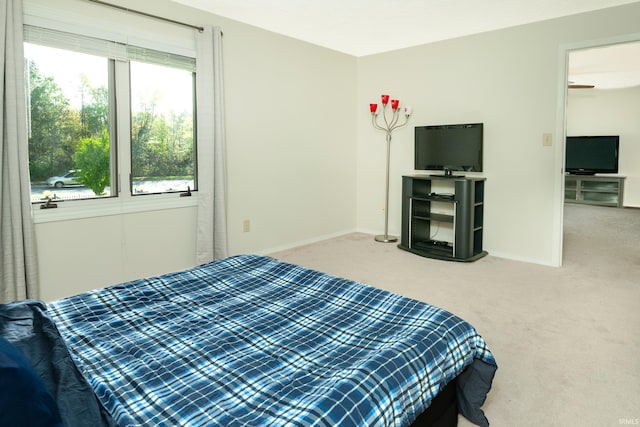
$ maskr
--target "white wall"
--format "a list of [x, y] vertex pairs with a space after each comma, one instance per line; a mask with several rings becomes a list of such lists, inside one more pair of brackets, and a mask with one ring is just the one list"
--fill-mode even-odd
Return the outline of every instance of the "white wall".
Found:
[[[228, 152], [229, 158], [229, 239], [231, 253], [266, 251], [356, 230], [355, 202], [356, 126], [355, 102], [356, 98], [356, 61], [353, 57], [243, 25], [226, 23], [224, 28], [224, 47]], [[242, 233], [242, 222], [245, 218], [251, 220], [251, 233]]]
[[[187, 8], [167, 0], [153, 1], [112, 1], [132, 9], [143, 11], [198, 25], [217, 25], [222, 27], [225, 66], [226, 124], [228, 148], [228, 216], [230, 253], [266, 252], [352, 231], [356, 229], [355, 175], [356, 153], [356, 58]], [[195, 263], [195, 208], [185, 208], [108, 217], [37, 223], [36, 230], [41, 280], [41, 298], [50, 300], [101, 286], [189, 267]], [[69, 0], [28, 0], [42, 3], [63, 13], [65, 7], [75, 14], [93, 6], [85, 1]], [[96, 5], [92, 7], [98, 14], [111, 13], [111, 9]], [[244, 219], [250, 220], [251, 232], [243, 232]]]
[[623, 203], [625, 207], [640, 207], [640, 87], [623, 89], [609, 90], [575, 90], [569, 91], [567, 110], [567, 135], [579, 136], [584, 135], [620, 135], [619, 175], [626, 176]]
[[48, 301], [99, 287], [186, 268], [194, 265], [194, 252], [196, 208], [185, 208], [121, 215], [112, 215], [74, 220], [38, 223], [36, 227], [40, 281], [41, 299]]
[[[380, 230], [382, 222], [384, 163], [383, 136], [371, 127], [367, 104], [378, 101], [380, 93], [388, 93], [415, 107], [411, 125], [481, 122], [485, 124], [484, 175], [487, 179], [485, 197], [484, 248], [494, 255], [555, 266], [558, 258], [562, 195], [560, 190], [562, 168], [558, 130], [563, 128], [558, 112], [558, 103], [564, 96], [562, 52], [566, 45], [637, 32], [640, 2], [627, 6], [532, 24], [365, 57], [358, 60], [358, 227], [363, 230]], [[414, 173], [412, 128], [404, 128], [395, 134], [392, 150], [392, 176], [390, 206], [390, 231], [398, 235], [401, 223], [401, 175]], [[542, 133], [553, 133], [554, 146], [543, 146]]]

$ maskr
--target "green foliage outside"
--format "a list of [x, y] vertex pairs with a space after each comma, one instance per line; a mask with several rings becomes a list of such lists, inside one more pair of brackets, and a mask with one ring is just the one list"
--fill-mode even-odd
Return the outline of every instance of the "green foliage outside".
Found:
[[160, 177], [177, 176], [194, 178], [193, 137], [193, 121], [191, 115], [186, 113], [176, 114], [172, 112], [166, 116], [154, 116], [153, 111], [153, 105], [141, 107], [143, 111], [134, 113], [132, 123], [132, 173], [135, 179], [141, 179], [145, 177]]
[[46, 77], [41, 74], [33, 62], [29, 62], [30, 109], [31, 121], [29, 131], [30, 171], [32, 181], [42, 181], [51, 176], [60, 174], [74, 168], [73, 157], [77, 144], [81, 136], [81, 125], [80, 114], [71, 107], [68, 99], [64, 96], [60, 87], [51, 77]]
[[74, 155], [74, 159], [76, 166], [80, 169], [79, 174], [79, 182], [91, 189], [97, 195], [102, 195], [107, 187], [110, 183], [110, 159], [109, 136], [105, 129], [100, 138], [86, 138], [81, 140]]
[[[32, 182], [44, 181], [49, 177], [62, 174], [71, 169], [82, 169], [81, 182], [99, 195], [110, 185], [109, 126], [109, 106], [108, 89], [104, 87], [92, 87], [85, 75], [79, 74], [78, 84], [81, 94], [82, 104], [79, 109], [73, 106], [53, 77], [44, 76], [33, 61], [28, 61], [29, 79], [29, 97], [30, 117], [29, 140], [30, 173]], [[158, 98], [142, 100], [141, 105], [133, 106], [131, 137], [132, 153], [132, 174], [134, 179], [149, 177], [164, 179], [171, 177], [194, 178], [193, 118], [191, 114], [173, 112], [163, 115], [156, 113]]]

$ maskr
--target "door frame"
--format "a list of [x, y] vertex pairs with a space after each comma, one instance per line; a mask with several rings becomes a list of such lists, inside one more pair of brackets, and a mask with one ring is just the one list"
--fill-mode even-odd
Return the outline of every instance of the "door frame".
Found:
[[559, 136], [556, 139], [554, 158], [554, 186], [553, 203], [554, 213], [552, 247], [552, 264], [559, 267], [563, 264], [563, 231], [564, 209], [564, 167], [566, 132], [566, 123], [568, 94], [567, 83], [570, 52], [593, 48], [603, 47], [632, 42], [640, 42], [640, 33], [632, 33], [624, 35], [600, 39], [584, 41], [560, 45], [558, 52], [558, 67], [556, 117], [556, 125], [555, 134]]

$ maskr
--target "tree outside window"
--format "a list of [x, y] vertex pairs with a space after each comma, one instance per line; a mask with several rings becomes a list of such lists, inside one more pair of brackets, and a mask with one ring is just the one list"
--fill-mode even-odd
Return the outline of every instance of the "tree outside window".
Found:
[[[108, 70], [121, 65], [109, 58], [29, 43], [25, 44], [26, 67], [28, 71], [27, 88], [29, 115], [29, 153], [33, 203], [42, 201], [45, 191], [54, 193], [55, 198], [69, 200], [112, 197], [118, 196], [115, 186], [116, 170], [131, 170], [131, 180], [122, 183], [125, 188], [129, 186], [133, 195], [191, 190], [196, 190], [194, 127], [194, 75], [192, 71], [131, 60], [129, 64], [130, 76], [114, 84], [129, 86], [131, 117], [116, 119], [118, 112]], [[116, 141], [110, 133], [115, 130], [114, 123], [131, 135], [130, 141]], [[129, 150], [131, 165], [117, 165], [117, 150]], [[75, 183], [68, 184], [50, 178], [62, 176], [72, 170], [76, 171]]]

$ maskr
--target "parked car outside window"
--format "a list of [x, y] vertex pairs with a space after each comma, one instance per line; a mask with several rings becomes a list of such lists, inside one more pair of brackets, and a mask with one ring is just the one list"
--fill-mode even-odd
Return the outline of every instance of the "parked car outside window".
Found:
[[47, 181], [48, 186], [51, 187], [61, 188], [65, 186], [74, 185], [83, 185], [77, 181], [78, 177], [78, 173], [81, 170], [70, 170], [65, 174], [61, 176], [56, 176], [48, 178]]

